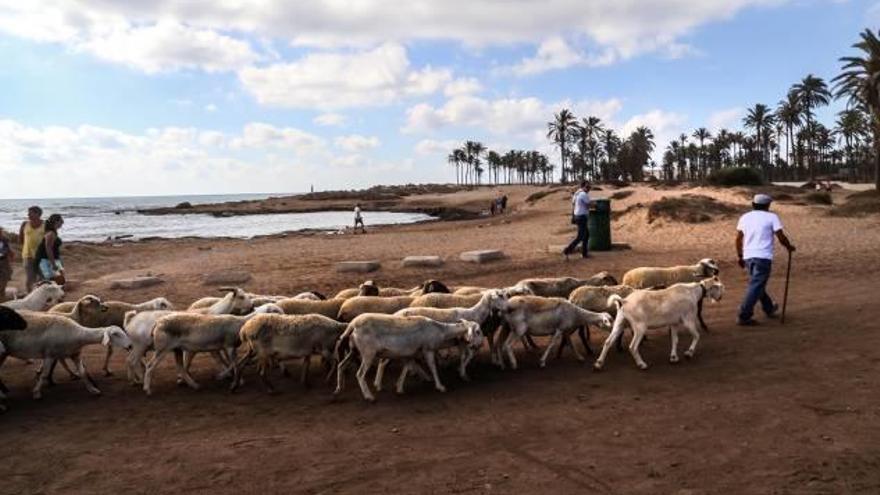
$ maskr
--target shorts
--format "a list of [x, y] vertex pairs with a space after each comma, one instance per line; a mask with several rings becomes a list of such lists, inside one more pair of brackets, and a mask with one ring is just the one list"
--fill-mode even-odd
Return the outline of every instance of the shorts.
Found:
[[58, 276], [60, 271], [64, 270], [61, 258], [57, 259], [55, 263], [59, 270], [54, 270], [51, 263], [49, 259], [44, 258], [40, 260], [38, 267], [39, 269], [38, 271], [40, 276], [45, 280], [51, 280]]

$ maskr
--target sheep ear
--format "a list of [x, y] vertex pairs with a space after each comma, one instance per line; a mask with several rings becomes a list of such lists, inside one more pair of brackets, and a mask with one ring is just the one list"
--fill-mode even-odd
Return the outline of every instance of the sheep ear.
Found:
[[110, 345], [110, 331], [108, 330], [104, 330], [103, 336], [101, 344], [106, 347]]

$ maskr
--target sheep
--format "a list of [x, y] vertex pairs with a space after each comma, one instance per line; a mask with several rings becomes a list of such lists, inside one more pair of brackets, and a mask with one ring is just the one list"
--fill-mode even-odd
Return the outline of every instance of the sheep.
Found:
[[344, 301], [340, 307], [336, 320], [344, 322], [350, 322], [356, 317], [365, 313], [371, 313], [392, 314], [400, 310], [409, 306], [413, 302], [414, 298], [409, 296], [395, 296], [391, 297], [371, 296], [358, 296]]
[[[139, 304], [135, 304], [119, 301], [97, 301], [100, 306], [89, 305], [89, 298], [97, 298], [88, 294], [76, 302], [69, 302], [61, 303], [52, 307], [48, 312], [62, 314], [72, 318], [83, 326], [94, 328], [108, 326], [115, 326], [124, 327], [126, 313], [130, 311], [173, 310], [173, 306], [165, 297], [159, 297]], [[109, 362], [113, 353], [113, 347], [108, 345], [102, 368], [105, 377], [113, 374], [109, 368]]]
[[628, 324], [633, 331], [633, 339], [628, 347], [638, 367], [643, 370], [648, 367], [639, 353], [639, 346], [646, 331], [652, 328], [671, 327], [671, 344], [670, 363], [677, 363], [679, 359], [677, 354], [678, 332], [680, 327], [687, 329], [693, 337], [685, 356], [689, 358], [693, 357], [700, 337], [697, 327], [698, 304], [707, 296], [713, 301], [718, 301], [723, 297], [724, 286], [716, 276], [696, 283], [680, 283], [664, 289], [654, 290], [636, 290], [625, 298], [615, 294], [611, 295], [608, 302], [618, 308], [612, 331], [605, 341], [600, 355], [593, 365], [596, 370], [600, 370], [603, 366], [609, 348], [622, 332], [624, 325]]
[[415, 298], [410, 305], [410, 307], [454, 308], [462, 308], [471, 307], [478, 302], [482, 297], [482, 293], [476, 293], [467, 295], [463, 295], [439, 293], [430, 293]]
[[[609, 313], [613, 318], [616, 314], [616, 306], [608, 302], [609, 295], [616, 294], [622, 297], [628, 296], [635, 289], [625, 285], [612, 285], [608, 286], [583, 286], [576, 289], [569, 295], [568, 301], [583, 309], [595, 312], [604, 312]], [[578, 329], [578, 334], [584, 347], [588, 354], [592, 355], [593, 353], [589, 345], [590, 337], [589, 326], [586, 325]], [[618, 341], [618, 346], [622, 351], [622, 339]], [[564, 347], [564, 342], [559, 349], [560, 355]]]
[[0, 305], [0, 331], [5, 330], [23, 330], [27, 328], [27, 323], [19, 313], [12, 309]]
[[[562, 339], [568, 339], [571, 332], [584, 325], [595, 324], [610, 327], [612, 320], [608, 313], [598, 313], [582, 309], [563, 298], [546, 298], [538, 296], [517, 296], [509, 300], [504, 315], [505, 320], [509, 327], [510, 331], [503, 340], [499, 362], [503, 368], [503, 353], [507, 354], [512, 368], [517, 369], [517, 362], [512, 349], [513, 341], [528, 334], [535, 335], [552, 335], [551, 341], [540, 359], [540, 367], [545, 367], [548, 356], [554, 347], [561, 344]], [[578, 360], [584, 361], [584, 357], [572, 346]]]
[[[357, 379], [365, 400], [372, 402], [375, 398], [366, 381], [366, 375], [376, 358], [402, 359], [406, 362], [397, 382], [397, 393], [403, 393], [403, 385], [409, 371], [416, 366], [415, 360], [419, 357], [423, 358], [432, 374], [436, 390], [442, 392], [446, 391], [438, 376], [435, 359], [435, 354], [437, 350], [462, 343], [471, 349], [478, 349], [482, 342], [482, 334], [477, 323], [466, 321], [455, 323], [442, 323], [420, 316], [403, 317], [377, 314], [365, 314], [359, 316], [352, 321], [340, 338], [335, 351], [338, 362], [337, 369], [337, 385], [334, 395], [341, 393], [344, 383], [344, 373], [355, 352], [360, 355], [361, 363], [357, 373]], [[462, 353], [460, 372], [467, 366], [466, 357], [472, 353]], [[342, 352], [347, 352], [341, 360]]]
[[132, 348], [126, 359], [126, 365], [128, 380], [133, 384], [142, 383], [144, 372], [144, 366], [143, 361], [147, 353], [153, 346], [152, 331], [156, 323], [161, 317], [174, 313], [173, 311], [162, 310], [154, 311], [141, 311], [133, 310], [126, 313], [123, 328], [132, 340]]
[[8, 308], [16, 310], [43, 311], [61, 301], [65, 294], [63, 288], [59, 285], [53, 282], [48, 282], [36, 286], [28, 295], [23, 298], [5, 302], [0, 304]]
[[717, 262], [711, 258], [706, 258], [693, 265], [662, 267], [641, 267], [630, 270], [623, 275], [622, 284], [638, 289], [645, 289], [658, 286], [667, 287], [677, 283], [685, 283], [698, 282], [706, 278], [718, 275], [720, 271]]
[[[298, 294], [292, 297], [293, 299], [314, 300], [325, 300], [328, 298], [320, 292], [316, 291], [306, 291]], [[285, 297], [280, 297], [275, 301], [272, 302], [277, 302], [281, 300], [286, 299]]]
[[281, 360], [292, 358], [302, 358], [301, 384], [306, 387], [311, 355], [318, 352], [327, 364], [332, 363], [334, 347], [337, 340], [347, 327], [347, 323], [341, 323], [327, 317], [315, 314], [307, 315], [291, 315], [263, 314], [256, 316], [245, 323], [239, 333], [242, 344], [248, 350], [237, 366], [241, 368], [255, 356], [258, 361], [258, 373], [268, 393], [274, 393], [274, 388], [270, 382], [268, 374], [275, 364]]
[[514, 287], [521, 287], [529, 289], [534, 296], [567, 298], [574, 289], [583, 286], [593, 286], [616, 285], [618, 284], [617, 280], [607, 272], [602, 271], [586, 279], [579, 279], [572, 277], [544, 278], [539, 278], [525, 279], [518, 282]]
[[[0, 332], [0, 341], [3, 349], [0, 355], [0, 365], [8, 355], [23, 359], [43, 359], [44, 366], [36, 381], [32, 394], [34, 399], [41, 399], [41, 389], [47, 381], [49, 373], [57, 360], [68, 358], [73, 359], [77, 364], [78, 375], [82, 378], [86, 389], [91, 393], [97, 395], [100, 391], [88, 375], [81, 357], [81, 351], [84, 346], [91, 344], [113, 345], [127, 349], [131, 347], [131, 341], [122, 329], [116, 326], [111, 326], [100, 328], [88, 328], [62, 315], [24, 311], [21, 315], [27, 322], [27, 331], [8, 331]], [[0, 390], [6, 390], [0, 381]]]
[[334, 299], [346, 300], [358, 296], [380, 296], [380, 288], [371, 280], [367, 280], [358, 287], [354, 288], [343, 289], [334, 296]]
[[346, 299], [330, 299], [317, 301], [289, 298], [277, 302], [276, 304], [281, 307], [285, 314], [319, 314], [336, 320], [340, 308]]
[[254, 307], [254, 300], [248, 293], [237, 287], [222, 287], [217, 290], [228, 293], [224, 297], [207, 306], [193, 307], [194, 305], [200, 304], [200, 300], [192, 304], [188, 310], [190, 312], [213, 315], [228, 314], [246, 314], [252, 311]]
[[455, 295], [460, 295], [465, 296], [463, 295], [481, 294], [490, 289], [477, 286], [463, 286], [461, 287], [457, 287], [452, 293]]
[[400, 310], [393, 314], [396, 316], [424, 316], [434, 320], [448, 323], [463, 320], [473, 321], [477, 323], [482, 324], [491, 314], [492, 310], [503, 310], [505, 299], [498, 290], [492, 290], [482, 294], [476, 304], [468, 308], [452, 308], [416, 307], [408, 307]]
[[[256, 312], [245, 316], [202, 314], [193, 312], [176, 312], [159, 318], [152, 330], [153, 342], [155, 353], [146, 366], [143, 379], [143, 389], [147, 395], [151, 395], [151, 379], [155, 368], [168, 352], [174, 351], [178, 373], [191, 388], [199, 390], [199, 386], [189, 373], [189, 367], [194, 356], [200, 352], [210, 352], [224, 367], [227, 363], [233, 375], [233, 382], [230, 389], [233, 391], [239, 380], [239, 372], [236, 361], [236, 350], [240, 343], [239, 332], [244, 323], [254, 316], [266, 312], [282, 313], [281, 308], [271, 303], [259, 307]], [[225, 370], [218, 378], [225, 374]]]

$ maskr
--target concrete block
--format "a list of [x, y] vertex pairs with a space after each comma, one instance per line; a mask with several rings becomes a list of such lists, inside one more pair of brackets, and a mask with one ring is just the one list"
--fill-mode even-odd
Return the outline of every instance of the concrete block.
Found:
[[460, 254], [460, 259], [467, 262], [482, 263], [498, 260], [504, 258], [504, 253], [500, 250], [486, 249], [488, 250], [477, 250], [464, 252]]
[[417, 267], [421, 268], [425, 267], [429, 268], [442, 266], [444, 262], [440, 256], [408, 256], [403, 259], [402, 264], [405, 267]]
[[366, 273], [378, 270], [381, 266], [379, 261], [372, 260], [370, 261], [345, 261], [337, 263], [336, 267], [338, 272], [345, 272]]

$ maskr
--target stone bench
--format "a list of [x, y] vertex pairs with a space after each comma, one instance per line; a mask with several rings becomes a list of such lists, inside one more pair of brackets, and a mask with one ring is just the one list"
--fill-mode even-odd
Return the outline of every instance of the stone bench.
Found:
[[500, 250], [490, 250], [479, 250], [463, 252], [460, 255], [460, 260], [468, 262], [479, 263], [483, 263], [501, 259], [504, 258], [504, 253]]
[[157, 277], [151, 276], [141, 276], [124, 279], [115, 279], [110, 281], [110, 289], [137, 289], [149, 287], [163, 283], [163, 280]]
[[336, 270], [339, 272], [345, 272], [366, 273], [378, 270], [381, 266], [379, 261], [372, 260], [370, 261], [344, 261], [336, 264]]
[[403, 259], [402, 263], [403, 267], [416, 267], [421, 268], [425, 267], [429, 268], [442, 266], [444, 262], [440, 256], [408, 256]]

